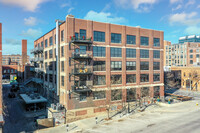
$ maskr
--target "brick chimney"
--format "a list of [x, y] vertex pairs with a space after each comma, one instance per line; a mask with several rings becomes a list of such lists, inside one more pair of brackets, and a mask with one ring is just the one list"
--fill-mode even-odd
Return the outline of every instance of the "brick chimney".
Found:
[[22, 65], [24, 66], [27, 62], [27, 40], [22, 40]]

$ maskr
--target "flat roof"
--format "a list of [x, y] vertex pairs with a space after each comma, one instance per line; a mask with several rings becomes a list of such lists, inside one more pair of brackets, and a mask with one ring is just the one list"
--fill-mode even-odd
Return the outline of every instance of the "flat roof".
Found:
[[23, 99], [26, 104], [38, 103], [47, 102], [47, 99], [41, 96], [36, 96], [38, 97], [34, 96], [34, 98], [30, 98], [32, 97], [26, 94], [20, 94], [21, 98]]

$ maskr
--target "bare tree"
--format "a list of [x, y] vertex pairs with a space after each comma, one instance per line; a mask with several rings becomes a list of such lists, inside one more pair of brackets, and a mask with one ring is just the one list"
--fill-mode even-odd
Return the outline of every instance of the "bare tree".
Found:
[[191, 88], [193, 91], [195, 87], [197, 91], [197, 87], [196, 87], [198, 82], [200, 81], [200, 77], [199, 73], [195, 70], [191, 70], [193, 71], [189, 74], [189, 79], [192, 81]]

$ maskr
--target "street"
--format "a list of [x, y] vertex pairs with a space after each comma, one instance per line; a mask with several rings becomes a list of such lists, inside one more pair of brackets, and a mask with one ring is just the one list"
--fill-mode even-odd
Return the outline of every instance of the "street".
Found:
[[16, 133], [33, 131], [36, 128], [32, 125], [34, 125], [33, 120], [32, 118], [28, 119], [25, 117], [21, 107], [19, 105], [19, 101], [20, 103], [19, 97], [13, 98], [8, 98], [8, 94], [10, 91], [11, 86], [8, 84], [4, 84], [3, 87], [3, 96], [4, 114], [4, 121], [5, 119], [4, 129], [3, 129], [5, 133]]

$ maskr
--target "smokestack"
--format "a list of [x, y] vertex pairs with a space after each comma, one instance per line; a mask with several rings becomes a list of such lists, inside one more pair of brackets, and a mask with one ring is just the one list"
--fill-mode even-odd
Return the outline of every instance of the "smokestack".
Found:
[[27, 62], [27, 40], [22, 40], [22, 65], [24, 66]]

